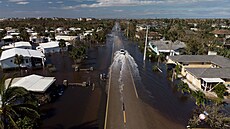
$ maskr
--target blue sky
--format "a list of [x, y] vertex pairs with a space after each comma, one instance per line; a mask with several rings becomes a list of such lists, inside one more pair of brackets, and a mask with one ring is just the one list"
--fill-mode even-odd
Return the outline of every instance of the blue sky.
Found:
[[0, 17], [59, 17], [74, 18], [83, 17], [106, 18], [230, 18], [230, 0], [0, 0]]

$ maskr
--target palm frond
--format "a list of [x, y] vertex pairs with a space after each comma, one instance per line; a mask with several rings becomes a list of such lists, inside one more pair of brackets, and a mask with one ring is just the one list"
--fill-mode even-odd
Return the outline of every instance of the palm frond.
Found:
[[8, 115], [8, 117], [13, 126], [17, 129], [19, 129], [19, 128], [16, 123], [10, 115]]

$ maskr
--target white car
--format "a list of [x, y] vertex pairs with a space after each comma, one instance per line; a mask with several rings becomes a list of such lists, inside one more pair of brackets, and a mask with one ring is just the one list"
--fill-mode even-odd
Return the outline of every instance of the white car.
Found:
[[124, 49], [120, 49], [120, 54], [121, 54], [125, 55], [126, 53]]

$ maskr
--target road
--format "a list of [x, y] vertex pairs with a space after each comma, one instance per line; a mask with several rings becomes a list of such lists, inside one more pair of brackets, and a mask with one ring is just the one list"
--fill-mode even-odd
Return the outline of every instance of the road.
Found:
[[123, 48], [122, 40], [120, 39], [119, 34], [120, 33], [115, 32], [113, 33], [114, 39], [114, 58], [110, 69], [109, 88], [107, 105], [108, 103], [107, 112], [107, 116], [106, 121], [105, 128], [110, 129], [128, 129], [126, 128], [135, 129], [146, 129], [147, 124], [146, 123], [144, 115], [142, 111], [141, 101], [138, 97], [132, 75], [130, 70], [129, 61], [130, 56], [127, 51], [125, 55], [119, 53], [119, 49]]
[[[135, 60], [127, 50], [125, 55], [119, 53], [119, 50], [127, 47], [130, 50], [130, 47], [126, 46], [128, 41], [122, 37], [118, 23], [112, 33], [113, 45], [113, 58], [110, 69], [108, 84], [108, 92], [106, 110], [104, 126], [104, 129], [166, 129], [182, 129], [186, 126], [176, 121], [179, 119], [188, 119], [183, 116], [183, 112], [178, 111], [177, 109], [184, 110], [184, 104], [187, 108], [190, 106], [181, 102], [181, 107], [175, 105], [181, 101], [176, 98], [178, 97], [173, 95], [171, 89], [166, 89], [160, 92], [158, 86], [156, 89], [157, 93], [150, 95], [146, 92], [147, 90], [142, 88], [146, 87], [145, 86], [143, 81], [141, 88], [139, 83], [137, 87], [135, 84], [137, 77], [141, 78], [142, 72], [139, 76], [138, 66], [135, 61]], [[162, 113], [159, 109], [152, 107], [148, 102], [156, 102], [157, 98], [161, 99], [157, 105], [164, 107], [170, 112], [170, 110], [173, 111], [172, 114], [175, 118], [175, 121]], [[158, 82], [156, 79], [157, 85], [152, 83], [152, 87], [159, 85], [158, 83], [165, 80], [158, 75]], [[132, 51], [132, 55], [137, 54]], [[144, 99], [147, 96], [148, 101]], [[163, 106], [165, 105], [170, 105], [167, 107]], [[146, 79], [143, 77], [142, 81]], [[162, 84], [166, 84], [163, 81]], [[173, 115], [174, 113], [177, 115], [179, 116]]]

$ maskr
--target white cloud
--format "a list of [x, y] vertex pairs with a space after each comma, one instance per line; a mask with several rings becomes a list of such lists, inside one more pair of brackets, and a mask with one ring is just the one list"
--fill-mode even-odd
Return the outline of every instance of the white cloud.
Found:
[[21, 2], [25, 2], [27, 0], [7, 0], [10, 2], [17, 2], [15, 3]]
[[[165, 4], [176, 4], [191, 3], [200, 2], [201, 0], [99, 0], [95, 0], [95, 3], [91, 4], [84, 4], [72, 6], [66, 6], [61, 9], [69, 9], [86, 8], [92, 8], [103, 7], [120, 6], [135, 6], [148, 5]], [[202, 0], [202, 1], [202, 2], [207, 1], [216, 1], [214, 0]], [[93, 0], [89, 0], [87, 1], [91, 1]]]
[[18, 2], [15, 4], [24, 5], [29, 4], [29, 2], [23, 1], [22, 2]]
[[3, 2], [1, 1], [0, 1], [1, 4]]
[[123, 12], [125, 10], [112, 10], [115, 12]]
[[49, 1], [48, 4], [52, 4], [54, 2]]
[[64, 2], [62, 1], [58, 1], [55, 3], [61, 4]]
[[21, 5], [25, 5], [31, 3], [26, 0], [8, 0], [8, 2], [17, 3], [15, 4]]

